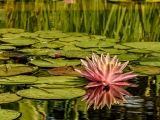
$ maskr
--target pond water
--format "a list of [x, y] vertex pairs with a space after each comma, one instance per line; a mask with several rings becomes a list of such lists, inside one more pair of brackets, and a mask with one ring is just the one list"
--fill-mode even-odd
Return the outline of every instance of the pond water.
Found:
[[[5, 1], [0, 1], [0, 94], [0, 120], [9, 120], [13, 119], [20, 120], [103, 120], [160, 120], [160, 42], [160, 2], [152, 0], [151, 1], [133, 2], [129, 0], [119, 1], [113, 0], [109, 1], [101, 0], [77, 0], [73, 3], [66, 3], [62, 1], [38, 0], [30, 0], [27, 2], [24, 0], [9, 0]], [[113, 105], [110, 109], [106, 106], [101, 109], [95, 110], [91, 107], [87, 110], [86, 101], [81, 101], [84, 92], [83, 87], [88, 80], [78, 77], [81, 76], [72, 69], [76, 68], [83, 69], [80, 64], [80, 59], [85, 59], [86, 56], [91, 57], [92, 52], [99, 54], [105, 54], [110, 53], [112, 57], [118, 55], [119, 60], [123, 62], [129, 60], [130, 62], [125, 71], [133, 70], [139, 76], [129, 81], [139, 85], [138, 87], [129, 87], [125, 89], [132, 94], [132, 97], [126, 97], [128, 103]], [[7, 109], [12, 111], [4, 111]], [[11, 118], [6, 117], [5, 114]]]

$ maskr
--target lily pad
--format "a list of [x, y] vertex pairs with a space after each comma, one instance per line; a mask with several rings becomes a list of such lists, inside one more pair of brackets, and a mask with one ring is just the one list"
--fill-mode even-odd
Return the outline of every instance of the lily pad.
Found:
[[64, 46], [64, 44], [60, 42], [41, 42], [43, 43], [38, 43], [33, 45], [33, 47], [40, 48], [56, 48], [54, 49], [60, 48]]
[[48, 52], [52, 52], [52, 53], [56, 51], [56, 50], [45, 48], [40, 48], [42, 49], [36, 48], [23, 48], [25, 49], [18, 50], [18, 51], [26, 53], [28, 55], [37, 55], [38, 56], [43, 55], [47, 55]]
[[71, 37], [61, 38], [60, 37], [59, 41], [67, 42], [80, 41], [82, 41], [80, 40], [84, 38], [80, 37], [70, 36]]
[[130, 49], [130, 47], [119, 44], [115, 45], [114, 48], [118, 49], [122, 49], [127, 50], [125, 49]]
[[[128, 52], [125, 50], [112, 49], [111, 47], [110, 49], [104, 48], [100, 48], [101, 51], [95, 51], [99, 54], [103, 54], [101, 53], [107, 54], [105, 53], [116, 54], [114, 55], [126, 53]], [[102, 51], [104, 52], [101, 52]]]
[[0, 84], [3, 85], [10, 85], [17, 84], [15, 85], [20, 84], [31, 84], [35, 82], [36, 80], [37, 82], [37, 77], [33, 76], [22, 75], [18, 76], [6, 77], [0, 78]]
[[159, 45], [160, 47], [160, 42], [131, 42], [129, 43], [123, 43], [122, 45], [128, 46], [133, 48], [147, 50], [160, 52], [160, 48]]
[[136, 60], [140, 58], [138, 55], [134, 54], [120, 54], [122, 55], [118, 55], [119, 60], [122, 61], [127, 61]]
[[48, 55], [52, 57], [56, 57], [56, 55], [63, 56], [69, 58], [86, 58], [86, 56], [91, 57], [92, 53], [91, 55], [91, 52], [79, 50], [65, 50], [67, 51], [63, 50], [58, 50], [60, 51], [53, 52], [49, 52]]
[[68, 88], [74, 87], [78, 87], [86, 85], [88, 82], [89, 81], [83, 78], [76, 77], [66, 76], [51, 76], [47, 77], [38, 77], [38, 81], [35, 82], [35, 85], [32, 86], [47, 88], [65, 88], [70, 87]]
[[49, 73], [55, 75], [68, 76], [83, 76], [81, 75], [74, 70], [75, 68], [80, 70], [84, 70], [85, 72], [85, 70], [84, 66], [74, 66], [76, 67], [69, 66], [65, 66], [61, 67], [55, 68], [48, 70]]
[[30, 38], [28, 37], [33, 38], [35, 38], [39, 35], [35, 33], [26, 32], [22, 32], [24, 33], [20, 33], [20, 36]]
[[101, 47], [99, 48], [104, 47], [106, 48], [107, 47], [112, 47], [116, 44], [112, 42], [101, 41], [103, 40], [100, 41], [99, 39], [99, 42], [97, 46], [97, 47]]
[[3, 39], [0, 40], [7, 43], [8, 43], [15, 46], [22, 46], [31, 45], [37, 42], [37, 40], [35, 39], [23, 37], [18, 37], [16, 38], [4, 40], [6, 39], [1, 40]]
[[78, 88], [71, 88], [55, 89], [43, 89], [45, 88], [41, 89], [31, 88], [30, 89], [22, 90], [18, 91], [17, 94], [23, 97], [37, 99], [69, 99], [79, 97], [85, 94], [85, 90]]
[[160, 74], [160, 68], [158, 67], [152, 66], [148, 66], [134, 65], [129, 65], [130, 69], [134, 71], [135, 73], [139, 73], [143, 75], [151, 75]]
[[46, 58], [42, 60], [32, 60], [30, 63], [40, 67], [56, 67], [67, 66], [76, 65], [80, 64], [80, 61], [78, 60], [74, 60], [60, 59], [56, 59]]
[[1, 93], [0, 96], [0, 104], [9, 103], [17, 101], [21, 99], [22, 99], [22, 97], [15, 95], [17, 94], [11, 93]]
[[98, 39], [106, 39], [106, 36], [98, 35], [90, 35], [91, 38]]
[[98, 40], [90, 40], [86, 41], [82, 41], [74, 44], [78, 47], [85, 48], [88, 48], [97, 47], [98, 43]]
[[19, 112], [12, 110], [4, 109], [0, 109], [0, 112], [1, 120], [12, 120], [18, 118], [21, 114]]
[[8, 45], [0, 45], [0, 50], [11, 50], [16, 49], [16, 47]]
[[144, 49], [130, 49], [126, 51], [129, 51], [127, 52], [138, 53], [150, 53], [152, 52]]
[[142, 59], [141, 58], [140, 64], [142, 65], [155, 66], [160, 66], [160, 57], [147, 57]]
[[12, 64], [13, 65], [3, 64], [5, 65], [0, 65], [0, 76], [4, 76], [2, 77], [8, 76], [19, 75], [20, 74], [32, 72], [36, 69], [38, 69], [30, 66], [21, 65], [23, 66], [18, 65], [14, 64], [16, 65]]

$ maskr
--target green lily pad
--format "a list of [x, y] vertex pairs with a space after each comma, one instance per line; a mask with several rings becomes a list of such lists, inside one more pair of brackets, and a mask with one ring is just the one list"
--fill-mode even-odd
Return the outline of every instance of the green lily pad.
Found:
[[36, 38], [38, 35], [39, 34], [27, 32], [22, 32], [24, 33], [20, 33], [20, 36], [30, 38]]
[[31, 45], [37, 42], [37, 40], [35, 39], [23, 37], [17, 37], [19, 38], [7, 39], [8, 40], [3, 39], [3, 41], [1, 38], [1, 41], [8, 43], [15, 46], [22, 46]]
[[82, 41], [74, 44], [78, 47], [85, 48], [88, 48], [97, 47], [98, 43], [98, 40], [90, 40], [86, 41]]
[[122, 50], [130, 49], [130, 47], [119, 44], [116, 44], [114, 47], [114, 48], [119, 49], [124, 49]]
[[2, 35], [4, 41], [5, 40], [16, 38], [21, 37], [21, 35], [19, 34], [7, 33]]
[[0, 34], [6, 34], [8, 32], [7, 29], [0, 29]]
[[32, 46], [36, 48], [56, 48], [54, 49], [60, 48], [64, 46], [64, 44], [60, 42], [41, 42], [43, 43], [39, 43], [32, 45]]
[[160, 74], [160, 68], [158, 67], [152, 66], [148, 66], [134, 65], [129, 65], [130, 69], [134, 71], [135, 73], [139, 73], [143, 75], [151, 75]]
[[108, 42], [115, 42], [113, 43], [119, 42], [119, 40], [114, 38], [106, 38], [104, 39], [103, 40], [103, 41]]
[[8, 76], [19, 75], [20, 74], [32, 72], [36, 69], [38, 69], [30, 66], [21, 65], [23, 66], [18, 65], [14, 64], [16, 65], [12, 64], [10, 65], [8, 64], [3, 64], [5, 65], [0, 65], [0, 76], [4, 76], [2, 77]]
[[60, 59], [56, 59], [46, 58], [42, 60], [32, 60], [30, 63], [40, 67], [56, 67], [67, 66], [76, 65], [80, 64], [80, 61], [78, 60], [74, 60]]
[[[125, 50], [112, 49], [111, 47], [110, 49], [104, 48], [100, 48], [101, 51], [95, 51], [99, 54], [103, 54], [101, 53], [107, 54], [108, 53], [118, 55], [119, 54], [123, 54], [128, 52]], [[102, 53], [102, 51], [103, 51], [103, 52]]]
[[1, 120], [12, 120], [18, 118], [21, 114], [19, 112], [12, 110], [4, 109], [0, 109], [0, 112]]
[[69, 37], [70, 35], [66, 33], [63, 33], [60, 31], [55, 32], [57, 31], [49, 31], [47, 32], [41, 33], [39, 36], [39, 37], [44, 38], [50, 38], [48, 39], [54, 38], [58, 38]]
[[118, 55], [118, 59], [121, 61], [129, 61], [136, 60], [140, 58], [138, 55], [134, 54], [120, 54], [122, 55]]
[[112, 42], [101, 41], [103, 40], [100, 41], [99, 39], [99, 42], [97, 46], [98, 47], [103, 48], [101, 47], [106, 47], [104, 48], [108, 47], [112, 47], [116, 44]]
[[35, 85], [32, 85], [37, 87], [40, 88], [40, 87], [45, 88], [65, 88], [70, 87], [68, 88], [74, 87], [78, 87], [86, 85], [88, 82], [89, 81], [83, 78], [76, 77], [66, 76], [50, 76], [48, 77], [38, 77], [38, 81], [35, 82]]
[[76, 51], [79, 50], [77, 51], [83, 50], [81, 48], [77, 47], [74, 45], [66, 45], [62, 48], [60, 49], [66, 51], [70, 50], [74, 51], [75, 49]]
[[43, 89], [45, 88], [41, 89], [31, 88], [30, 89], [22, 90], [18, 91], [17, 94], [23, 97], [37, 99], [70, 99], [74, 98], [79, 97], [85, 94], [85, 90], [78, 88], [71, 88], [55, 89]]
[[68, 57], [66, 58], [86, 58], [86, 56], [91, 57], [92, 53], [91, 55], [91, 52], [87, 51], [77, 50], [65, 50], [67, 51], [63, 50], [58, 50], [60, 51], [52, 52], [48, 52], [48, 55], [52, 57], [55, 57], [56, 55]]
[[96, 39], [106, 39], [106, 36], [98, 35], [90, 35], [91, 38]]
[[143, 65], [156, 66], [160, 66], [160, 57], [148, 57], [144, 58], [140, 60], [140, 64]]
[[40, 48], [42, 49], [36, 48], [23, 48], [25, 49], [18, 50], [18, 51], [26, 53], [28, 55], [37, 55], [38, 56], [43, 55], [47, 55], [48, 52], [52, 52], [52, 53], [56, 51], [56, 50], [45, 48]]
[[26, 30], [23, 29], [15, 28], [6, 28], [7, 32], [15, 34], [22, 33]]
[[59, 41], [66, 42], [81, 41], [82, 37], [70, 36], [71, 37], [61, 38], [60, 37]]
[[152, 52], [147, 50], [141, 49], [131, 49], [127, 50], [128, 52], [137, 53], [150, 53]]
[[15, 95], [17, 94], [9, 93], [0, 93], [0, 104], [9, 103], [17, 101], [21, 99], [22, 99], [22, 97]]
[[35, 82], [36, 80], [37, 82], [37, 77], [33, 76], [22, 75], [18, 76], [6, 77], [0, 78], [0, 84], [3, 85], [10, 85], [17, 84], [15, 85], [20, 84], [31, 84]]
[[160, 48], [159, 45], [160, 47], [160, 42], [131, 42], [129, 43], [123, 43], [122, 45], [128, 46], [133, 48], [147, 50], [160, 52]]
[[8, 45], [0, 45], [0, 50], [11, 50], [16, 49], [16, 47]]

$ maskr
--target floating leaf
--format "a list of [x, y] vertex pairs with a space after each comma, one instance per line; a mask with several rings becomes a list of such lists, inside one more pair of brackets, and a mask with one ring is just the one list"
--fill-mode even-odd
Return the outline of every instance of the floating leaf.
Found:
[[54, 49], [60, 48], [64, 46], [65, 45], [60, 42], [41, 42], [43, 43], [38, 43], [33, 45], [33, 47], [40, 48], [56, 48]]
[[6, 85], [10, 85], [17, 84], [15, 85], [20, 84], [31, 84], [35, 82], [36, 80], [37, 82], [37, 77], [33, 76], [22, 75], [18, 76], [6, 77], [0, 78], [0, 84], [3, 85], [1, 84]]
[[85, 94], [85, 90], [78, 88], [71, 88], [55, 89], [43, 89], [45, 88], [41, 89], [31, 88], [30, 89], [22, 90], [18, 91], [17, 94], [23, 97], [37, 99], [69, 99], [77, 97], [79, 97]]
[[122, 55], [118, 55], [119, 60], [122, 61], [128, 61], [135, 60], [139, 59], [139, 56], [135, 54], [120, 54]]
[[74, 60], [60, 59], [56, 59], [46, 58], [42, 60], [32, 60], [30, 63], [40, 67], [56, 67], [67, 66], [76, 65], [80, 64], [80, 61], [78, 60]]
[[86, 79], [77, 77], [65, 76], [51, 76], [47, 77], [38, 77], [38, 81], [35, 82], [35, 85], [32, 86], [47, 88], [65, 88], [70, 87], [68, 88], [74, 87], [78, 87], [86, 85], [88, 82]]
[[71, 66], [64, 66], [62, 67], [54, 68], [47, 71], [51, 74], [56, 75], [70, 76], [82, 76], [73, 69], [75, 68], [81, 70], [85, 70], [84, 67], [85, 66], [75, 66], [74, 68]]
[[8, 45], [0, 45], [0, 50], [11, 50], [16, 49], [16, 47]]
[[12, 110], [4, 109], [0, 109], [0, 116], [1, 120], [12, 120], [18, 118], [21, 114], [19, 112]]
[[131, 42], [129, 43], [123, 43], [122, 45], [128, 46], [134, 48], [146, 50], [155, 51], [159, 51], [160, 53], [160, 46], [159, 48], [160, 44], [159, 42]]
[[43, 55], [47, 55], [48, 52], [54, 53], [56, 50], [45, 48], [40, 48], [42, 49], [36, 48], [25, 48], [17, 51], [23, 52], [29, 55], [37, 55], [38, 56]]
[[36, 69], [38, 68], [34, 68], [30, 66], [21, 65], [23, 66], [18, 65], [14, 64], [16, 65], [12, 64], [13, 65], [3, 64], [5, 65], [0, 65], [0, 76], [4, 76], [2, 77], [7, 76], [19, 75], [20, 74], [32, 72]]
[[[116, 54], [117, 55], [117, 54], [123, 54], [123, 53], [127, 53], [126, 50], [118, 50], [118, 49], [112, 49], [112, 48], [108, 49], [107, 48], [100, 48], [100, 50], [102, 50], [102, 51], [96, 51], [98, 54], [101, 54], [104, 53], [104, 54], [110, 53], [110, 54]], [[102, 52], [102, 51], [104, 51]]]
[[17, 101], [21, 99], [22, 99], [22, 97], [15, 95], [17, 94], [11, 93], [0, 93], [0, 104], [9, 103]]
[[160, 57], [147, 57], [142, 59], [141, 58], [140, 64], [143, 65], [156, 66], [160, 66]]
[[84, 48], [97, 47], [98, 43], [98, 40], [90, 40], [86, 41], [82, 41], [77, 43], [74, 44], [79, 47]]
[[130, 47], [119, 44], [118, 44], [113, 47], [116, 49], [125, 49], [123, 50], [127, 49], [130, 49]]
[[56, 55], [68, 57], [66, 58], [86, 58], [86, 56], [91, 57], [91, 52], [79, 50], [66, 50], [68, 51], [62, 50], [58, 50], [60, 51], [53, 52], [49, 52], [48, 55], [52, 57], [56, 57]]
[[131, 49], [127, 50], [128, 52], [137, 53], [150, 53], [152, 52], [147, 50], [141, 49]]
[[133, 65], [129, 65], [130, 69], [137, 73], [141, 73], [143, 75], [149, 75], [160, 74], [160, 68], [159, 67], [149, 66]]
[[8, 43], [15, 46], [22, 46], [31, 45], [37, 42], [37, 40], [35, 39], [23, 37], [19, 37], [11, 39], [4, 40], [6, 39], [1, 39], [1, 41]]

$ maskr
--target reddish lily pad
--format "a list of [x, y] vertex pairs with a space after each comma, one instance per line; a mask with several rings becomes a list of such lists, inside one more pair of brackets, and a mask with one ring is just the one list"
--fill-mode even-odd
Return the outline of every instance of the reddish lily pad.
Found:
[[51, 74], [56, 75], [70, 76], [82, 76], [74, 70], [75, 68], [80, 70], [84, 70], [85, 72], [85, 70], [84, 66], [74, 66], [76, 67], [68, 66], [64, 66], [62, 67], [54, 68], [47, 71]]

